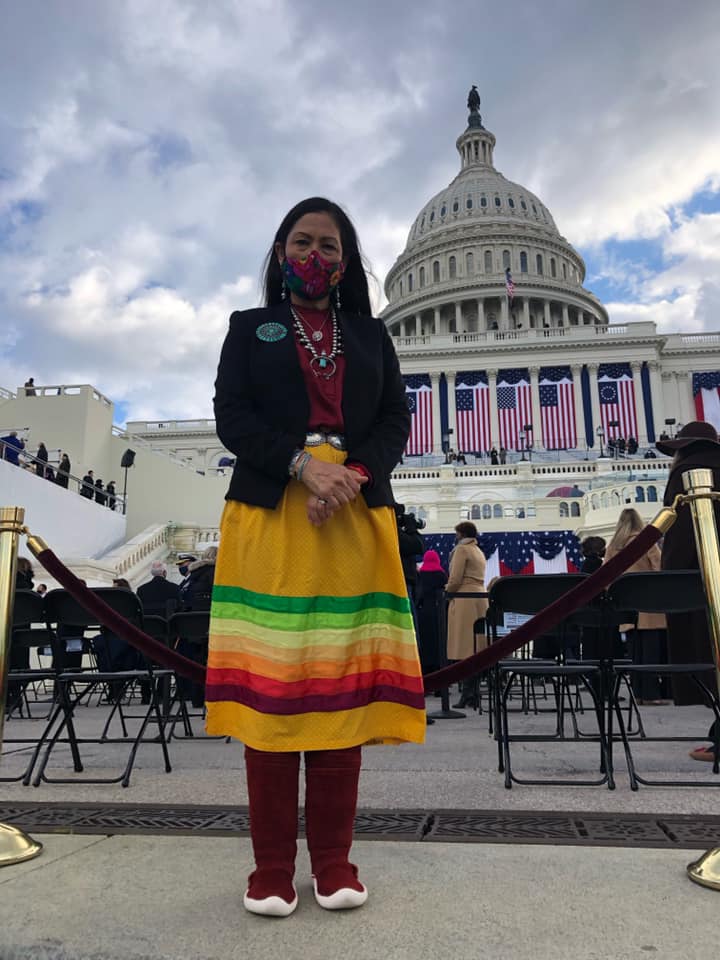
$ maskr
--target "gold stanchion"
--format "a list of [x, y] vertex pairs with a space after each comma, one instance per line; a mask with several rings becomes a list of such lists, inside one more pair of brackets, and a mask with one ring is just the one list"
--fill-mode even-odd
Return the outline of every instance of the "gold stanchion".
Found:
[[[720, 695], [720, 547], [715, 521], [713, 501], [713, 475], [711, 469], [694, 469], [683, 474], [683, 484], [691, 511], [700, 570], [703, 579], [708, 607], [708, 618], [715, 662], [718, 691]], [[691, 880], [710, 889], [720, 890], [720, 846], [708, 851], [686, 868]]]
[[[17, 564], [18, 538], [21, 532], [25, 513], [22, 508], [0, 508], [0, 752], [2, 748], [8, 681], [9, 658]], [[42, 844], [34, 840], [17, 828], [0, 823], [0, 866], [6, 866], [21, 862], [36, 856], [42, 851]]]

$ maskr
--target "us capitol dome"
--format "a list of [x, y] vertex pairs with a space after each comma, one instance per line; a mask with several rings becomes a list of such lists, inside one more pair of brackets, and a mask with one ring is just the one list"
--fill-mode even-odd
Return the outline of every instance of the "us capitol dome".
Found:
[[[460, 159], [460, 171], [451, 183], [424, 205], [411, 226], [405, 248], [387, 275], [384, 289], [389, 303], [383, 315], [390, 332], [396, 336], [564, 328], [608, 325], [608, 313], [598, 299], [584, 287], [585, 261], [559, 231], [549, 210], [533, 192], [503, 176], [494, 166], [495, 135], [483, 126], [477, 93], [473, 90], [469, 99], [470, 112], [466, 129], [455, 142]], [[506, 285], [509, 269], [515, 288], [512, 304], [508, 301]]]

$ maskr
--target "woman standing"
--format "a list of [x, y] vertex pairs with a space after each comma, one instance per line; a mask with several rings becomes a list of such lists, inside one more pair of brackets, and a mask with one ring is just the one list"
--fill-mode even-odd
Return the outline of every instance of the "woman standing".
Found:
[[71, 464], [67, 454], [63, 452], [58, 468], [55, 480], [56, 484], [68, 489], [69, 478], [71, 471]]
[[[476, 526], [467, 520], [455, 526], [456, 545], [451, 554], [449, 574], [446, 591], [450, 593], [461, 592], [486, 593], [484, 580], [486, 567], [486, 557], [478, 545]], [[468, 598], [452, 599], [449, 604], [448, 621], [447, 655], [449, 660], [461, 660], [487, 647], [487, 634], [478, 640], [475, 628], [477, 621], [486, 617], [489, 601], [483, 597], [478, 599]], [[462, 683], [460, 700], [456, 706], [460, 708], [468, 707], [477, 708], [479, 703], [478, 678], [470, 678]]]
[[[667, 662], [666, 618], [664, 614], [639, 612], [637, 624], [620, 624], [619, 631], [626, 634], [631, 658], [635, 664], [662, 664]], [[615, 556], [640, 533], [645, 524], [637, 510], [628, 507], [621, 512], [613, 536], [606, 550], [605, 563]], [[641, 673], [633, 678], [633, 688], [639, 703], [652, 705], [664, 703], [660, 677]], [[661, 566], [661, 555], [658, 545], [654, 545], [628, 569], [626, 573], [658, 571]]]
[[[691, 469], [710, 469], [713, 474], [713, 490], [720, 491], [720, 442], [715, 428], [708, 422], [690, 422], [681, 428], [674, 440], [667, 440], [657, 443], [657, 449], [673, 457], [664, 498], [664, 505], [671, 505], [676, 495], [684, 492], [682, 474]], [[669, 658], [671, 663], [713, 663], [714, 656], [705, 609], [667, 616]], [[699, 569], [699, 565], [690, 509], [686, 506], [679, 509], [676, 522], [665, 534], [662, 550], [662, 568], [667, 570], [688, 569]], [[707, 704], [707, 699], [699, 687], [687, 676], [673, 676], [673, 697], [676, 705]], [[702, 745], [691, 751], [690, 756], [697, 760], [713, 762], [714, 747]], [[714, 672], [708, 671], [697, 675], [712, 691], [716, 683]], [[716, 500], [714, 506], [716, 527], [720, 522], [720, 506]], [[708, 739], [715, 741], [714, 723], [708, 734]]]
[[46, 473], [48, 458], [48, 452], [44, 442], [40, 442], [36, 455], [36, 461], [35, 468], [37, 476], [44, 478]]
[[418, 570], [416, 590], [416, 602], [418, 614], [418, 645], [423, 674], [427, 674], [439, 668], [443, 659], [440, 654], [439, 604], [444, 602], [443, 589], [448, 580], [448, 576], [441, 564], [439, 554], [433, 550], [427, 550], [424, 554], [422, 563]]
[[267, 258], [264, 308], [232, 314], [216, 380], [215, 413], [219, 439], [237, 457], [223, 515], [212, 607], [206, 693], [209, 734], [232, 735], [244, 742], [255, 866], [243, 901], [248, 911], [284, 917], [296, 908], [297, 896], [293, 881], [296, 850], [300, 751], [305, 751], [306, 831], [317, 903], [330, 910], [364, 904], [368, 893], [349, 859], [363, 744], [423, 742], [426, 726], [422, 680], [401, 564], [389, 477], [408, 438], [410, 417], [395, 351], [382, 321], [371, 317], [367, 280], [354, 227], [340, 207], [324, 198], [301, 201], [283, 218]]

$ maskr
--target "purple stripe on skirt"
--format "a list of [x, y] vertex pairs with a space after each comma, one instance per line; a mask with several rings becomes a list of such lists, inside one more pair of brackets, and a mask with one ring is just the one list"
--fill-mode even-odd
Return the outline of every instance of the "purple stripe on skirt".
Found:
[[207, 684], [206, 689], [206, 701], [211, 702], [229, 701], [243, 705], [262, 713], [281, 715], [290, 715], [314, 712], [337, 712], [367, 706], [371, 703], [378, 702], [395, 703], [418, 709], [425, 710], [425, 699], [422, 690], [416, 692], [408, 691], [389, 685], [378, 685], [354, 691], [332, 695], [317, 695], [288, 699], [267, 696], [237, 684]]

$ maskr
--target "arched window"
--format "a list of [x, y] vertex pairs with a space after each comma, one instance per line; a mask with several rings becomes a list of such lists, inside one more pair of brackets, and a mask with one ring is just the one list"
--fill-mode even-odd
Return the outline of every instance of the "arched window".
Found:
[[649, 486], [647, 489], [647, 498], [648, 502], [657, 502], [658, 498], [658, 494], [656, 486]]
[[486, 273], [493, 273], [492, 258], [492, 251], [486, 250], [484, 253], [484, 269]]
[[459, 203], [457, 199], [456, 198], [453, 202], [453, 206], [452, 207], [453, 213], [457, 213], [459, 209]]
[[528, 263], [527, 254], [525, 251], [521, 251], [520, 256], [520, 267], [521, 273], [528, 273]]
[[477, 519], [481, 519], [481, 507], [478, 505], [473, 505], [471, 509], [471, 513], [470, 515], [473, 520]]
[[621, 499], [620, 494], [617, 490], [613, 490], [611, 494], [611, 499], [613, 506], [617, 506], [621, 505]]
[[440, 212], [440, 215], [443, 219], [446, 215], [447, 209], [445, 204], [443, 204], [443, 205]]
[[593, 494], [591, 498], [591, 505], [593, 510], [598, 510], [600, 505], [599, 498], [597, 494]]
[[570, 506], [570, 515], [573, 517], [579, 517], [581, 512], [580, 510], [580, 506], [577, 502], [573, 502]]
[[537, 254], [536, 259], [536, 266], [538, 275], [543, 275], [543, 259], [541, 254]]
[[551, 275], [554, 279], [557, 275], [556, 262], [555, 258], [551, 258], [550, 263], [550, 269]]
[[451, 256], [448, 261], [449, 278], [452, 279], [456, 278], [457, 273], [456, 258], [453, 256]]
[[399, 288], [400, 296], [404, 295], [403, 294], [403, 282], [401, 279], [399, 283]]
[[530, 206], [532, 206], [532, 210], [535, 215], [537, 216], [537, 210], [535, 205], [534, 203]]
[[515, 205], [514, 199], [510, 196], [508, 199], [508, 206], [512, 209], [514, 209]]
[[473, 201], [471, 196], [468, 196], [466, 200], [466, 207], [468, 210], [472, 209], [473, 205]]
[[493, 518], [503, 518], [503, 509], [501, 504], [495, 504], [493, 507]]
[[609, 508], [609, 500], [607, 492], [603, 492], [600, 497], [601, 501], [601, 508]]
[[409, 272], [408, 277], [408, 290], [410, 293], [413, 289], [413, 274]]
[[521, 207], [523, 211], [527, 211], [527, 205], [525, 201], [526, 200], [521, 200]]
[[439, 282], [440, 278], [440, 264], [437, 260], [433, 262], [432, 271], [433, 269], [433, 282]]
[[641, 486], [637, 486], [636, 491], [635, 502], [645, 502], [645, 489]]
[[480, 203], [480, 204], [482, 208], [486, 208], [487, 206], [487, 200], [485, 196], [481, 196]]
[[432, 223], [434, 221], [435, 217], [435, 211], [433, 210], [430, 215], [430, 223]]
[[497, 195], [494, 199], [495, 206], [498, 208], [501, 206], [501, 200]]
[[492, 512], [490, 504], [482, 504], [482, 519], [489, 520], [492, 516]]
[[510, 254], [510, 250], [503, 250], [502, 255], [502, 259], [503, 269], [508, 269], [511, 265]]
[[469, 277], [473, 275], [474, 271], [474, 260], [472, 252], [466, 252], [466, 275]]
[[567, 502], [561, 502], [559, 505], [559, 515], [561, 518], [565, 518], [569, 516], [569, 508]]
[[419, 286], [422, 288], [425, 284], [425, 269], [423, 265], [419, 269]]
[[566, 263], [563, 262], [562, 267], [563, 279], [567, 281], [567, 267]]

